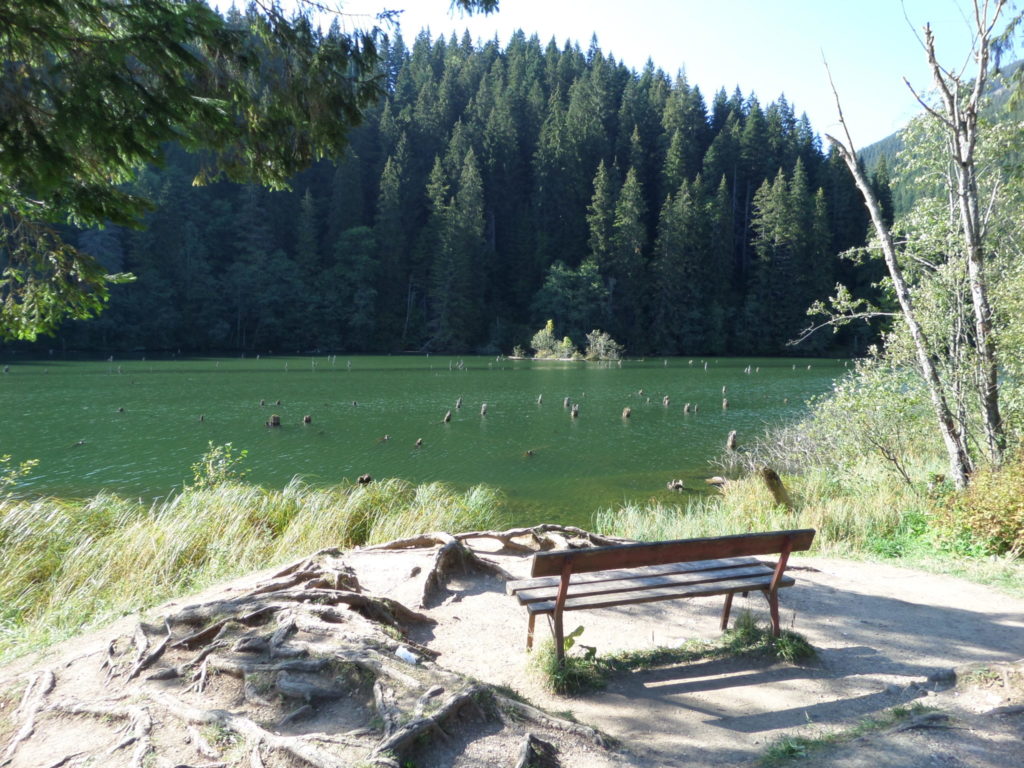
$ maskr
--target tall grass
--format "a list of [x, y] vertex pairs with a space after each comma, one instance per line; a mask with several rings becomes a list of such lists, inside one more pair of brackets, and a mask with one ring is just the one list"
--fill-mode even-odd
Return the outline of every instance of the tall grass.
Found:
[[[601, 533], [647, 541], [712, 536], [805, 527], [816, 528], [813, 554], [862, 559], [890, 559], [925, 570], [962, 576], [978, 582], [991, 584], [1013, 594], [1024, 595], [1024, 563], [1013, 557], [979, 557], [963, 550], [957, 541], [951, 541], [943, 523], [955, 499], [946, 491], [929, 489], [927, 483], [908, 484], [882, 462], [867, 459], [838, 473], [814, 466], [799, 474], [783, 476], [794, 502], [792, 511], [777, 505], [759, 477], [753, 475], [728, 482], [721, 495], [695, 497], [678, 504], [653, 503], [600, 510], [594, 515], [593, 529]], [[927, 476], [931, 463], [910, 465], [915, 476]]]
[[457, 531], [505, 525], [503, 500], [496, 491], [479, 486], [461, 494], [439, 484], [413, 486], [397, 479], [361, 486], [311, 487], [296, 479], [280, 491], [234, 482], [221, 483], [211, 488], [192, 488], [175, 497], [148, 506], [107, 493], [78, 503], [53, 499], [21, 500], [0, 497], [0, 660], [71, 635], [81, 629], [243, 573], [293, 559], [325, 547], [350, 547], [433, 530]]
[[645, 540], [688, 538], [791, 528], [811, 527], [818, 531], [815, 542], [815, 551], [839, 555], [869, 551], [880, 541], [890, 539], [900, 530], [907, 518], [930, 514], [932, 502], [882, 473], [872, 478], [863, 478], [863, 485], [856, 490], [845, 486], [823, 470], [815, 469], [798, 476], [785, 476], [785, 482], [794, 501], [793, 510], [774, 504], [772, 497], [758, 476], [749, 476], [727, 483], [720, 496], [698, 497], [677, 505], [629, 505], [613, 510], [603, 510], [595, 515], [595, 526], [599, 532]]

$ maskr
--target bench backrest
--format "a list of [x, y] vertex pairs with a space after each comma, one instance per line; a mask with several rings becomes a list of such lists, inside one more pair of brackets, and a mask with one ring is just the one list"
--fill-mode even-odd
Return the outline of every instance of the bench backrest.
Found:
[[532, 577], [560, 575], [568, 562], [573, 573], [733, 557], [763, 555], [781, 553], [789, 543], [788, 551], [805, 551], [809, 549], [815, 534], [814, 528], [759, 533], [619, 545], [595, 548], [547, 551], [536, 553], [533, 558]]

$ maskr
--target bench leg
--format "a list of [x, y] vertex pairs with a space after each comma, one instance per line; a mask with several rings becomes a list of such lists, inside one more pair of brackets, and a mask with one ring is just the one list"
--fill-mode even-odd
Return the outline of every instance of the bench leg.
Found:
[[779, 611], [778, 596], [777, 591], [769, 590], [764, 590], [763, 593], [769, 605], [772, 629], [772, 636], [778, 638], [781, 634], [781, 629]]
[[529, 613], [528, 630], [526, 646], [528, 651], [532, 649], [534, 636], [535, 620], [535, 614]]
[[554, 614], [554, 624], [553, 629], [555, 642], [556, 658], [560, 666], [564, 662], [565, 655], [564, 640], [564, 631], [561, 611]]
[[726, 594], [725, 601], [720, 626], [721, 630], [724, 631], [727, 629], [731, 608], [734, 593], [731, 592]]

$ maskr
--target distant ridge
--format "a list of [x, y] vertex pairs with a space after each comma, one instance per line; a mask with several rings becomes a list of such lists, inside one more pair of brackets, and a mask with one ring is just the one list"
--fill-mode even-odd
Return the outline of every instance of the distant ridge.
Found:
[[[859, 151], [858, 155], [869, 172], [874, 170], [880, 158], [884, 156], [888, 165], [892, 168], [897, 154], [903, 147], [901, 129], [863, 148]], [[992, 99], [990, 110], [998, 112], [1007, 104], [1013, 91], [1011, 80], [1020, 80], [1020, 71], [1024, 64], [1024, 60], [1019, 60], [1000, 68], [990, 82], [990, 95]], [[1019, 114], [1024, 113], [1024, 109], [1019, 108], [1012, 114]]]
[[[1019, 60], [1000, 68], [991, 78], [989, 87], [991, 102], [987, 110], [988, 114], [999, 114], [1003, 117], [1024, 117], [1024, 106], [1019, 105], [1011, 113], [1004, 110], [1015, 88], [1020, 86], [1022, 71], [1024, 60]], [[874, 172], [883, 156], [890, 171], [895, 167], [897, 155], [904, 147], [901, 129], [859, 150], [858, 155], [869, 174]], [[901, 189], [901, 184], [893, 184], [893, 190], [897, 215], [910, 208], [916, 196], [905, 189]]]

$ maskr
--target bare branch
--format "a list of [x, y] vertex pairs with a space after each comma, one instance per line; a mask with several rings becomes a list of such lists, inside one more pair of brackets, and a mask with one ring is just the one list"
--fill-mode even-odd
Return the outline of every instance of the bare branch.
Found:
[[858, 320], [862, 320], [866, 323], [872, 319], [880, 317], [898, 317], [901, 313], [876, 311], [865, 311], [839, 316], [834, 316], [823, 322], [812, 325], [801, 331], [799, 336], [786, 342], [786, 346], [796, 346], [809, 338], [818, 331], [828, 327], [838, 328]]

